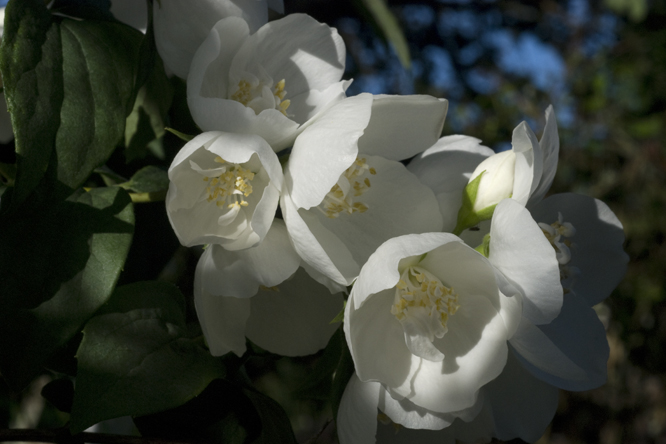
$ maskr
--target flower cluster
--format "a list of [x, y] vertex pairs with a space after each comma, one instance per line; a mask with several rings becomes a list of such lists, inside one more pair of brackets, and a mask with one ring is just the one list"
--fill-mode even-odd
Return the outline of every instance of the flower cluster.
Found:
[[440, 136], [448, 106], [447, 100], [426, 96], [345, 95], [350, 82], [342, 80], [346, 49], [337, 31], [305, 15], [295, 14], [267, 23], [267, 7], [282, 8], [273, 1], [203, 1], [192, 7], [181, 2], [154, 2], [156, 44], [167, 67], [187, 81], [188, 104], [194, 121], [204, 132], [186, 143], [169, 168], [170, 186], [165, 205], [173, 228], [183, 246], [207, 245], [195, 273], [195, 305], [211, 354], [245, 353], [247, 338], [268, 351], [289, 356], [308, 355], [322, 349], [338, 326], [329, 322], [344, 309], [344, 331], [356, 370], [343, 396], [336, 419], [341, 443], [435, 440], [441, 442], [511, 439], [538, 440], [555, 413], [558, 389], [585, 390], [605, 383], [608, 348], [604, 329], [592, 307], [606, 298], [622, 277], [627, 263], [622, 226], [610, 209], [599, 200], [575, 194], [547, 195], [557, 168], [559, 142], [553, 107], [546, 110], [546, 125], [540, 140], [524, 122], [514, 129], [511, 150], [495, 153], [470, 136]]

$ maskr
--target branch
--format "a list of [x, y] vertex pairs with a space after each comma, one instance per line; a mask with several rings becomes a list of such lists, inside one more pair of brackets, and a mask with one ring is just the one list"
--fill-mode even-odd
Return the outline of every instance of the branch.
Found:
[[68, 429], [0, 429], [0, 442], [12, 441], [35, 442], [50, 442], [62, 444], [79, 444], [88, 443], [111, 444], [191, 444], [184, 441], [177, 441], [158, 438], [149, 438], [121, 435], [98, 433], [82, 432], [75, 435], [71, 435]]

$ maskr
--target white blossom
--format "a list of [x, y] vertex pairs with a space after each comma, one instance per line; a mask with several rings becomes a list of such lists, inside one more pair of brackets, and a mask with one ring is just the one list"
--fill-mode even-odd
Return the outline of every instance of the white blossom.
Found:
[[242, 18], [230, 17], [217, 22], [195, 54], [187, 81], [188, 104], [195, 122], [205, 131], [216, 130], [260, 135], [277, 151], [292, 145], [296, 136], [317, 116], [334, 103], [344, 98], [349, 81], [340, 81], [345, 65], [345, 52], [344, 43], [336, 30], [303, 14], [291, 14], [282, 19], [266, 24], [254, 33]]
[[258, 136], [212, 132], [207, 132], [196, 137], [186, 144], [176, 156], [169, 170], [170, 185], [166, 200], [167, 213], [176, 234], [183, 245], [189, 246], [213, 243], [230, 250], [249, 248], [261, 242], [271, 226], [278, 203], [283, 180], [282, 170], [276, 155], [264, 140]]

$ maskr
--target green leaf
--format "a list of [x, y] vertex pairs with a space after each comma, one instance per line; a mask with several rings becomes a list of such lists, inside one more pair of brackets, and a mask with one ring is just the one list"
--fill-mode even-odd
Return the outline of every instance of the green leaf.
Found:
[[[152, 33], [148, 32], [141, 47], [142, 55], [140, 77], [146, 69], [144, 83], [138, 88], [136, 98], [132, 112], [127, 118], [125, 132], [126, 158], [127, 162], [144, 157], [154, 146], [156, 141], [160, 142], [165, 132], [168, 111], [171, 105], [173, 97], [173, 89], [165, 73], [162, 61], [157, 54], [152, 37]], [[154, 153], [159, 158], [164, 157], [162, 152]], [[137, 78], [137, 84], [143, 79]]]
[[330, 395], [331, 406], [334, 418], [337, 418], [337, 414], [342, 396], [351, 377], [355, 371], [353, 359], [349, 350], [342, 328], [340, 328], [335, 335], [340, 335], [341, 352], [337, 367], [333, 379]]
[[224, 369], [219, 361], [203, 348], [201, 339], [189, 337], [185, 322], [184, 299], [177, 289], [171, 285], [160, 282], [134, 284], [119, 288], [101, 314], [90, 320], [84, 328], [84, 338], [77, 354], [79, 365], [70, 428], [73, 435], [102, 420], [128, 415], [145, 415], [180, 406], [203, 391], [213, 379], [224, 376]]
[[385, 0], [363, 0], [363, 2], [370, 12], [386, 38], [392, 45], [397, 54], [402, 66], [406, 69], [410, 69], [411, 63], [409, 48], [403, 32], [397, 20], [388, 7]]
[[[17, 171], [15, 189], [12, 196], [12, 209], [24, 201], [45, 175], [49, 162], [57, 166], [57, 179], [72, 189], [78, 188], [87, 178], [94, 168], [105, 162], [123, 136], [126, 118], [135, 100], [133, 95], [141, 33], [123, 24], [109, 21], [81, 21], [54, 16], [46, 9], [42, 0], [13, 0], [6, 8], [5, 32], [0, 49], [0, 67], [16, 139]], [[55, 159], [51, 155], [54, 150], [58, 154]]]
[[131, 110], [133, 102], [133, 90], [141, 33], [123, 24], [106, 22], [63, 20], [60, 26], [62, 44], [65, 99], [60, 110], [61, 124], [56, 137], [56, 149], [58, 153], [58, 179], [72, 188], [78, 188], [95, 168], [103, 164], [123, 137], [126, 117]]
[[110, 296], [116, 283], [130, 247], [134, 226], [134, 213], [129, 197], [125, 191], [116, 187], [94, 189], [86, 193], [77, 193], [65, 201], [52, 201], [47, 187], [37, 189], [36, 197], [27, 201], [15, 212], [0, 218], [0, 279], [2, 297], [0, 303], [0, 371], [13, 388], [18, 389], [27, 384], [53, 354], [80, 330], [83, 325]]
[[248, 442], [248, 438], [251, 434], [258, 435], [261, 427], [260, 418], [253, 404], [245, 393], [241, 385], [221, 379], [214, 379], [201, 394], [181, 406], [161, 412], [134, 418], [135, 423], [141, 434], [145, 438], [171, 440], [217, 444], [243, 444]]
[[181, 132], [169, 127], [168, 126], [165, 130], [173, 134], [182, 140], [186, 142], [188, 142], [194, 138], [196, 136], [189, 135]]
[[63, 100], [63, 60], [59, 27], [52, 24], [51, 17], [42, 0], [12, 0], [7, 6], [5, 12], [4, 33], [0, 49], [0, 66], [8, 108], [11, 114], [12, 124], [14, 130], [17, 161], [17, 172], [15, 185], [12, 196], [12, 202], [18, 204], [25, 200], [32, 190], [36, 188], [46, 171], [54, 148], [55, 139], [60, 123], [60, 110]]
[[68, 378], [54, 379], [42, 388], [41, 395], [58, 409], [63, 412], [70, 413], [71, 411], [74, 394], [74, 385], [71, 379]]
[[141, 193], [151, 193], [168, 190], [169, 184], [169, 180], [167, 172], [155, 166], [150, 165], [136, 172], [127, 184], [127, 187], [136, 192]]
[[259, 415], [261, 423], [261, 429], [258, 437], [250, 442], [253, 444], [272, 444], [277, 442], [287, 444], [295, 444], [297, 442], [292, 429], [289, 418], [283, 408], [275, 401], [269, 397], [253, 390], [245, 389], [244, 392], [250, 400], [256, 409]]
[[342, 341], [345, 341], [344, 334], [341, 334], [341, 330], [337, 330], [332, 336], [317, 363], [313, 371], [309, 372], [296, 391], [295, 396], [299, 398], [326, 400], [330, 395], [332, 387], [333, 376], [340, 362], [343, 349]]

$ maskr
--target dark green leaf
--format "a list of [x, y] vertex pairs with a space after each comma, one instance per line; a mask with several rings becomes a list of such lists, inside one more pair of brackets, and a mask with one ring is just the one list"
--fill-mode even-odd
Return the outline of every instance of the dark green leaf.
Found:
[[126, 117], [133, 107], [133, 91], [141, 33], [125, 25], [111, 22], [76, 21], [65, 19], [60, 26], [62, 45], [65, 99], [60, 112], [61, 125], [56, 138], [56, 149], [58, 153], [58, 179], [72, 188], [80, 186], [95, 168], [103, 164], [123, 137]]
[[6, 7], [4, 34], [0, 48], [0, 66], [8, 108], [10, 111], [15, 135], [17, 164], [16, 181], [12, 196], [12, 203], [19, 204], [35, 189], [46, 172], [55, 144], [55, 139], [60, 123], [60, 110], [63, 100], [63, 61], [59, 27], [52, 24], [51, 17], [42, 0], [13, 0]]
[[134, 219], [133, 209], [128, 194], [123, 190], [116, 187], [95, 189], [89, 192], [76, 194], [66, 201], [52, 201], [46, 189], [41, 189], [17, 211], [0, 219], [0, 280], [3, 296], [0, 301], [0, 369], [3, 375], [14, 388], [21, 388], [38, 372], [46, 360], [80, 330], [82, 326], [108, 298], [112, 292], [126, 258], [132, 239]]
[[166, 171], [154, 166], [147, 166], [138, 171], [131, 179], [128, 184], [129, 188], [134, 191], [140, 193], [147, 193], [163, 191], [167, 190], [169, 186], [169, 179]]
[[296, 396], [301, 398], [320, 399], [324, 400], [329, 397], [332, 387], [333, 376], [339, 364], [342, 352], [342, 343], [345, 339], [339, 328], [331, 337], [323, 353], [312, 372], [307, 375], [296, 392]]
[[337, 414], [342, 396], [349, 380], [355, 371], [353, 359], [350, 352], [344, 337], [344, 333], [341, 327], [336, 334], [341, 336], [341, 344], [342, 350], [340, 358], [333, 380], [330, 397], [332, 410], [334, 418], [337, 418]]
[[114, 313], [126, 313], [133, 310], [144, 309], [159, 309], [161, 314], [161, 320], [175, 324], [181, 324], [183, 321], [183, 314], [185, 311], [185, 301], [181, 292], [171, 283], [159, 281], [144, 281], [117, 287], [112, 296], [108, 301], [96, 314], [99, 315]]
[[244, 392], [248, 397], [258, 412], [261, 422], [261, 431], [258, 437], [250, 442], [253, 444], [291, 443], [296, 444], [296, 440], [290, 423], [289, 418], [283, 408], [275, 401], [269, 397], [253, 390], [245, 389]]
[[74, 394], [74, 386], [72, 380], [68, 378], [63, 378], [54, 380], [45, 385], [40, 394], [59, 410], [67, 413], [71, 412], [72, 405]]
[[[134, 102], [134, 89], [141, 33], [123, 24], [109, 21], [81, 21], [52, 16], [41, 0], [10, 1], [6, 11], [5, 32], [0, 51], [0, 67], [16, 139], [17, 171], [15, 190], [12, 195], [14, 209], [36, 188], [45, 174], [50, 162], [55, 163], [58, 180], [72, 189], [78, 188], [87, 178], [94, 168], [102, 164], [110, 155], [124, 134], [125, 120]], [[52, 158], [51, 154], [55, 150], [58, 158]]]
[[118, 290], [119, 300], [109, 302], [111, 308], [122, 308], [122, 312], [106, 312], [90, 320], [84, 328], [84, 337], [77, 355], [79, 366], [77, 376], [77, 384], [70, 426], [72, 433], [77, 433], [102, 420], [128, 415], [145, 415], [180, 406], [203, 391], [213, 379], [224, 376], [224, 370], [219, 360], [213, 357], [203, 348], [201, 339], [190, 339], [185, 323], [184, 302], [179, 294], [180, 303], [174, 300], [175, 287], [160, 282], [136, 284]]
[[240, 385], [221, 379], [216, 379], [210, 383], [202, 393], [179, 407], [155, 414], [138, 417], [133, 420], [144, 438], [179, 440], [191, 442], [202, 442], [214, 444], [243, 444], [247, 442], [251, 434], [257, 435], [261, 427], [260, 418], [254, 406]]
[[[132, 112], [127, 118], [125, 132], [126, 160], [130, 162], [135, 159], [144, 157], [149, 149], [153, 148], [156, 140], [160, 141], [165, 132], [167, 113], [173, 98], [173, 89], [165, 73], [163, 64], [156, 51], [152, 34], [149, 29], [141, 45], [141, 58], [137, 83], [136, 98]], [[152, 153], [159, 157], [163, 157], [163, 153]]]

